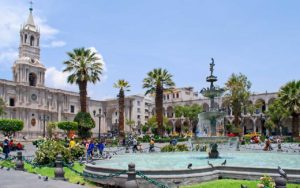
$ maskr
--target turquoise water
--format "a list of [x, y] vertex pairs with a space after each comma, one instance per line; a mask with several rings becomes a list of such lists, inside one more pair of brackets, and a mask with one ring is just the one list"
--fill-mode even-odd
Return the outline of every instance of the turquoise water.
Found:
[[143, 153], [129, 154], [115, 155], [110, 159], [98, 161], [96, 165], [103, 167], [109, 168], [126, 169], [128, 168], [128, 164], [132, 162], [135, 163], [137, 170], [165, 170], [186, 169], [188, 164], [191, 163], [193, 164], [192, 168], [208, 167], [207, 162], [208, 160], [214, 165], [220, 165], [226, 158], [227, 162], [227, 166], [255, 167], [262, 167], [277, 168], [277, 166], [281, 166], [282, 168], [295, 169], [300, 169], [300, 154], [277, 153], [255, 152], [230, 152], [226, 153], [222, 152], [220, 155], [220, 158], [216, 159], [207, 159], [207, 152], [172, 152], [170, 153]]

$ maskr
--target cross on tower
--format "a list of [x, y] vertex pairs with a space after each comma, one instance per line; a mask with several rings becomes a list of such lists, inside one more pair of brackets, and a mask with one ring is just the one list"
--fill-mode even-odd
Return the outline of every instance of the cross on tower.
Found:
[[33, 9], [32, 4], [33, 6], [33, 2], [31, 1], [29, 2], [30, 6], [29, 10], [32, 11]]

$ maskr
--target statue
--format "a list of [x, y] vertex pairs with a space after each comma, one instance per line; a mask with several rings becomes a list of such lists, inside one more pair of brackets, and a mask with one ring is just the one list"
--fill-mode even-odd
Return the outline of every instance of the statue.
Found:
[[209, 158], [218, 158], [219, 157], [219, 153], [217, 149], [218, 147], [217, 143], [214, 143], [210, 144], [210, 150], [208, 154], [209, 154]]
[[215, 67], [214, 60], [215, 59], [211, 58], [212, 62], [210, 64], [210, 68], [211, 76], [213, 75], [214, 67], [213, 69], [214, 65]]

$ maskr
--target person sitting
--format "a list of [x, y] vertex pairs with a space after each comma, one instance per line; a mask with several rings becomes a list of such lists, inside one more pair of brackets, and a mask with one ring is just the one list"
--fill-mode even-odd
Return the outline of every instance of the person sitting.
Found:
[[16, 147], [18, 151], [19, 150], [22, 150], [23, 149], [23, 145], [21, 143], [17, 143]]
[[11, 151], [14, 151], [15, 150], [14, 145], [13, 139], [11, 139], [9, 143], [9, 147]]

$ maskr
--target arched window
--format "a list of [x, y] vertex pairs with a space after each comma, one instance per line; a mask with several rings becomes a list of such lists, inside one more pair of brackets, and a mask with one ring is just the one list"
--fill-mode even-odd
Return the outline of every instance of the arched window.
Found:
[[36, 83], [37, 77], [35, 73], [29, 73], [29, 85], [32, 86], [36, 86]]
[[25, 34], [24, 43], [28, 42], [27, 41], [27, 34]]
[[32, 35], [30, 38], [30, 46], [34, 46], [34, 37]]

